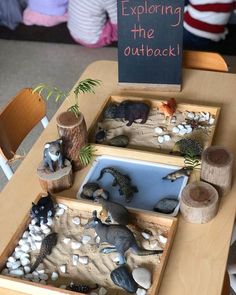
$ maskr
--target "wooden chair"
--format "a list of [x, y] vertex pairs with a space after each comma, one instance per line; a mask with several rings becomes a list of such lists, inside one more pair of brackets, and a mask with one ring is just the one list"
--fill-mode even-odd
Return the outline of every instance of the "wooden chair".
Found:
[[11, 168], [8, 163], [8, 161], [14, 159], [16, 151], [23, 140], [30, 131], [41, 121], [44, 128], [46, 128], [48, 121], [46, 114], [46, 104], [40, 95], [36, 93], [32, 94], [32, 89], [23, 89], [12, 99], [0, 113], [0, 165], [9, 181], [13, 174], [13, 172]]
[[192, 51], [188, 50], [184, 50], [183, 53], [183, 67], [188, 68], [217, 71], [222, 72], [228, 72], [228, 67], [225, 61], [221, 55], [217, 53], [212, 52]]

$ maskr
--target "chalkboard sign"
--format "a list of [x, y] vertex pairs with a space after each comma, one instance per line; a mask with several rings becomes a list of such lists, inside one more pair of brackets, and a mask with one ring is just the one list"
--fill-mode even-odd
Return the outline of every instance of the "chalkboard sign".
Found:
[[163, 90], [180, 90], [181, 81], [182, 49], [183, 27], [183, 22], [184, 0], [118, 0], [118, 53], [119, 75], [119, 83], [141, 83], [146, 85], [159, 86]]

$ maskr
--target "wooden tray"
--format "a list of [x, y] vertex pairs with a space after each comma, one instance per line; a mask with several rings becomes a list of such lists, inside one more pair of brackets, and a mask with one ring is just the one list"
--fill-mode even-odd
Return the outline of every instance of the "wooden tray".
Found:
[[[147, 294], [152, 295], [157, 294], [161, 281], [173, 241], [177, 226], [177, 219], [154, 213], [145, 213], [140, 210], [130, 210], [131, 217], [137, 220], [141, 220], [147, 223], [151, 223], [168, 229], [167, 242], [166, 244], [158, 266], [155, 266], [155, 270], [152, 274], [152, 285]], [[17, 278], [9, 277], [4, 275], [0, 275], [0, 287], [6, 288], [29, 294], [41, 295], [48, 294], [46, 295], [67, 294], [81, 294], [51, 286], [27, 281]], [[3, 269], [8, 257], [12, 254], [19, 240], [24, 232], [27, 228], [30, 222], [30, 219], [28, 215], [23, 218], [22, 222], [5, 249], [0, 255], [0, 270]], [[93, 210], [97, 210], [101, 209], [100, 205], [94, 204], [89, 204], [86, 202], [68, 199], [61, 197], [55, 197], [56, 203], [64, 204], [69, 208], [78, 211], [78, 215], [85, 213], [90, 214]]]
[[[118, 154], [122, 156], [126, 154], [126, 152], [131, 151], [139, 150], [148, 152], [152, 153], [169, 154], [169, 150], [163, 149], [160, 144], [158, 149], [158, 147], [137, 145], [137, 146], [131, 144], [126, 148], [122, 148], [111, 146], [107, 144], [95, 144], [95, 135], [98, 125], [98, 123], [103, 122], [103, 114], [108, 105], [112, 103], [120, 103], [125, 100], [142, 101], [150, 103], [151, 109], [159, 109], [159, 108], [165, 100], [147, 99], [147, 98], [124, 96], [115, 96], [111, 95], [113, 96], [108, 97], [100, 111], [95, 118], [90, 127], [89, 132], [89, 142], [94, 143], [98, 155], [103, 154], [109, 155], [113, 155]], [[220, 111], [219, 107], [190, 104], [178, 103], [177, 101], [177, 112], [185, 112], [185, 111], [197, 113], [205, 112], [209, 112], [215, 118], [214, 124], [212, 124], [211, 131], [209, 135], [205, 137], [202, 141], [204, 148], [211, 146]], [[199, 135], [201, 131], [194, 131], [190, 134], [187, 134], [186, 137], [194, 138], [198, 139]], [[178, 136], [178, 139], [184, 138], [186, 136]], [[138, 125], [142, 126], [142, 124], [136, 124], [138, 130]], [[157, 133], [156, 137], [159, 135]], [[114, 149], [116, 151], [111, 151]], [[171, 135], [175, 136], [174, 134]], [[174, 139], [173, 144], [174, 146]]]

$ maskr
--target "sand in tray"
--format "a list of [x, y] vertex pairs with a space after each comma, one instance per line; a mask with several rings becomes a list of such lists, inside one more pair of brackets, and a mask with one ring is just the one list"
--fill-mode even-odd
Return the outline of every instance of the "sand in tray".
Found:
[[[61, 216], [57, 216], [54, 221], [53, 231], [58, 232], [58, 242], [51, 254], [44, 261], [44, 265], [50, 274], [54, 271], [59, 272], [59, 279], [55, 282], [48, 280], [48, 285], [53, 285], [58, 287], [63, 284], [67, 285], [72, 281], [77, 284], [81, 283], [85, 283], [92, 287], [97, 283], [100, 286], [102, 286], [108, 290], [107, 295], [123, 295], [128, 293], [115, 285], [110, 278], [111, 271], [118, 267], [113, 260], [117, 255], [117, 253], [105, 254], [99, 253], [99, 251], [103, 246], [98, 247], [95, 242], [95, 231], [92, 229], [84, 229], [82, 225], [77, 225], [72, 222], [73, 217], [78, 216], [86, 220], [91, 217], [91, 213], [81, 215], [81, 213], [75, 210], [69, 209]], [[147, 267], [153, 275], [160, 262], [160, 255], [140, 256], [133, 254], [128, 251], [126, 256], [128, 265], [131, 270], [138, 266]], [[145, 229], [151, 230], [153, 237], [157, 237], [161, 233], [168, 234], [168, 229], [162, 226], [158, 227], [154, 224], [148, 223], [142, 223], [138, 225]], [[74, 251], [71, 247], [71, 242], [65, 244], [63, 240], [68, 237], [73, 241], [81, 242], [82, 236], [87, 235], [91, 237], [91, 240], [85, 245], [82, 244], [80, 248]], [[89, 256], [89, 262], [86, 266], [78, 262], [77, 266], [73, 266], [72, 261], [72, 256], [73, 254], [81, 256]], [[144, 241], [140, 232], [134, 231], [134, 227], [132, 225], [132, 229], [138, 241]], [[59, 266], [66, 264], [66, 274], [60, 273]], [[151, 289], [150, 288], [147, 294], [149, 294]]]
[[[176, 134], [172, 132], [173, 127], [177, 126], [185, 121], [186, 117], [186, 113], [181, 112], [177, 110], [174, 116], [175, 120], [165, 119], [165, 115], [156, 109], [150, 110], [148, 119], [145, 124], [141, 124], [139, 119], [130, 126], [126, 126], [127, 122], [120, 119], [105, 119], [101, 122], [98, 123], [99, 127], [107, 130], [107, 138], [104, 144], [108, 144], [110, 139], [116, 136], [123, 134], [128, 136], [130, 141], [129, 143], [129, 147], [136, 148], [140, 148], [145, 147], [146, 150], [156, 151], [157, 149], [161, 149], [162, 151], [167, 153], [171, 151], [175, 143], [176, 142], [184, 137], [192, 138], [197, 140], [204, 145], [208, 140], [210, 133], [211, 135], [213, 125], [207, 125], [205, 129], [195, 130], [191, 133], [183, 136]], [[158, 141], [158, 136], [161, 135], [162, 136], [166, 134], [170, 135], [171, 139], [170, 141], [166, 141], [161, 144]], [[161, 127], [164, 131], [160, 134], [155, 133], [155, 127]]]

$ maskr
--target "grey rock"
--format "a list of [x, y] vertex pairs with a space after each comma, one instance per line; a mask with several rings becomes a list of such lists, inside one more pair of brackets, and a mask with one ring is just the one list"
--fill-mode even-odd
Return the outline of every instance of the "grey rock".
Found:
[[127, 267], [128, 266], [122, 265], [111, 272], [110, 276], [113, 282], [118, 286], [124, 289], [128, 292], [131, 293], [135, 293], [138, 288], [138, 286], [134, 279], [133, 279], [132, 275]]
[[173, 213], [175, 209], [179, 203], [180, 202], [176, 199], [170, 198], [163, 198], [154, 206], [153, 210], [160, 213], [169, 214]]
[[113, 146], [120, 147], [125, 147], [129, 144], [129, 140], [128, 136], [124, 135], [119, 135], [115, 137], [113, 137], [113, 138], [109, 140], [109, 144]]

